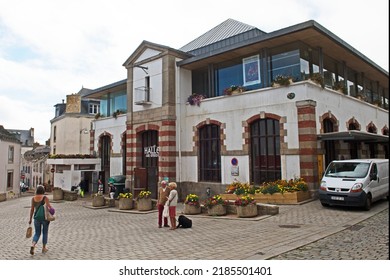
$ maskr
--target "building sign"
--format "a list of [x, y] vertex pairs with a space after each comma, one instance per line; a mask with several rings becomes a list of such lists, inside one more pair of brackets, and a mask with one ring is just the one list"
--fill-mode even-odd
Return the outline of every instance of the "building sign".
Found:
[[144, 148], [144, 153], [145, 157], [159, 157], [159, 147], [155, 145], [151, 146], [149, 146]]

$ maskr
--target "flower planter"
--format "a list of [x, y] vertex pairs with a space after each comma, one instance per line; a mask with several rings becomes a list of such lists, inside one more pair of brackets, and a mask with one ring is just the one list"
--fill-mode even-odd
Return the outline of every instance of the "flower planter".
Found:
[[7, 199], [6, 193], [0, 193], [0, 202], [8, 200]]
[[140, 211], [147, 211], [152, 210], [152, 202], [151, 198], [142, 198], [138, 200], [137, 205], [137, 209]]
[[102, 196], [94, 196], [92, 200], [92, 206], [95, 207], [101, 207], [105, 205], [105, 198]]
[[197, 207], [196, 205], [184, 204], [184, 214], [189, 215], [193, 215], [200, 214], [201, 212], [201, 207], [198, 205]]
[[210, 208], [208, 208], [208, 215], [213, 216], [221, 216], [226, 215], [226, 206], [221, 204], [216, 204], [218, 205], [215, 205]]
[[120, 198], [119, 201], [119, 209], [122, 210], [128, 210], [133, 209], [133, 202], [132, 198]]
[[53, 199], [54, 201], [63, 200], [64, 198], [64, 194], [62, 189], [54, 189], [53, 192]]
[[302, 201], [306, 200], [310, 198], [310, 193], [307, 191], [297, 191], [295, 192], [286, 192], [282, 194], [283, 193], [265, 194], [256, 194], [255, 193], [254, 198], [258, 203], [262, 203], [283, 204], [295, 204]]
[[233, 194], [221, 194], [222, 199], [227, 200], [236, 200], [238, 196], [239, 195]]
[[[294, 192], [286, 192], [282, 194], [282, 193], [267, 194], [257, 193], [252, 195], [256, 202], [259, 203], [282, 204], [294, 204], [310, 199], [310, 193], [307, 191], [298, 191]], [[235, 200], [238, 196], [234, 194], [221, 194], [221, 197], [226, 200]]]
[[255, 204], [248, 204], [250, 205], [242, 206], [237, 206], [237, 216], [240, 217], [244, 218], [249, 217], [254, 217], [258, 215], [257, 209], [257, 205]]

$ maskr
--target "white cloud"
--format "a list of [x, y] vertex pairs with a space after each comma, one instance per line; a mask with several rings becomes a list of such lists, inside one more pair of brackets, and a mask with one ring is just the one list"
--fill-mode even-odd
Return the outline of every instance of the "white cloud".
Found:
[[[266, 32], [270, 32], [309, 20], [313, 19], [383, 68], [388, 72], [388, 0], [357, 1], [321, 0], [289, 0], [269, 1], [247, 0], [201, 0], [195, 1], [171, 0], [163, 1], [159, 0], [139, 1], [117, 0], [105, 1], [93, 0], [60, 0], [56, 1], [46, 0], [0, 0], [0, 123], [6, 127], [18, 129], [28, 129], [33, 126], [36, 130], [35, 137], [41, 141], [49, 137], [50, 121], [54, 116], [54, 105], [64, 99], [67, 94], [77, 92], [81, 87], [96, 88], [126, 78], [126, 72], [122, 64], [142, 41], [146, 40], [175, 48], [179, 48], [229, 18], [235, 19], [254, 26]], [[23, 112], [29, 112], [29, 123], [12, 112], [15, 108], [23, 108]]]

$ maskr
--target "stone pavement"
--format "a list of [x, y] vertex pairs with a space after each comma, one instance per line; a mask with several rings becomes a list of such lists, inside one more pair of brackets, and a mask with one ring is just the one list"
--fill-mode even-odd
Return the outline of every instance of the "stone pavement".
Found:
[[[370, 211], [347, 208], [323, 208], [318, 200], [299, 205], [280, 205], [279, 215], [266, 216], [261, 219], [236, 219], [195, 216], [189, 216], [193, 222], [192, 229], [178, 229], [174, 231], [157, 227], [157, 213], [135, 214], [109, 211], [110, 208], [92, 209], [85, 207], [91, 204], [90, 200], [85, 198], [74, 201], [53, 202], [56, 212], [57, 219], [50, 224], [48, 248], [50, 252], [41, 254], [41, 240], [39, 241], [34, 257], [29, 254], [31, 239], [25, 239], [25, 232], [27, 228], [31, 195], [24, 195], [20, 198], [0, 202], [0, 239], [1, 243], [0, 260], [127, 260], [131, 259], [140, 260], [250, 260], [273, 259], [297, 259], [292, 250], [297, 249], [304, 252], [303, 259], [353, 259], [357, 258], [370, 259], [388, 259], [388, 250], [386, 255], [378, 254], [374, 245], [372, 250], [366, 250], [359, 256], [351, 254], [333, 253], [344, 251], [346, 247], [355, 248], [351, 246], [368, 235], [361, 236], [362, 231], [351, 229], [361, 221], [368, 232], [375, 230], [370, 222], [364, 221], [373, 216], [377, 219], [384, 219], [387, 226], [376, 233], [383, 242], [388, 242], [388, 201], [382, 200], [374, 204]], [[316, 241], [324, 242], [322, 246], [328, 251], [321, 256], [322, 251], [312, 247]], [[334, 236], [341, 234], [341, 239], [332, 246]], [[352, 234], [358, 234], [355, 238]], [[317, 250], [317, 254], [311, 253]]]

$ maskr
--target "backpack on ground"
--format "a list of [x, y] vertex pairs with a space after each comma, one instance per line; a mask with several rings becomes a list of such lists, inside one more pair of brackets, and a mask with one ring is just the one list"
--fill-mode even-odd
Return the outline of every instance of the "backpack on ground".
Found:
[[178, 229], [181, 225], [182, 228], [191, 228], [192, 226], [192, 220], [191, 220], [183, 215], [180, 215], [178, 218], [178, 227], [177, 225]]

